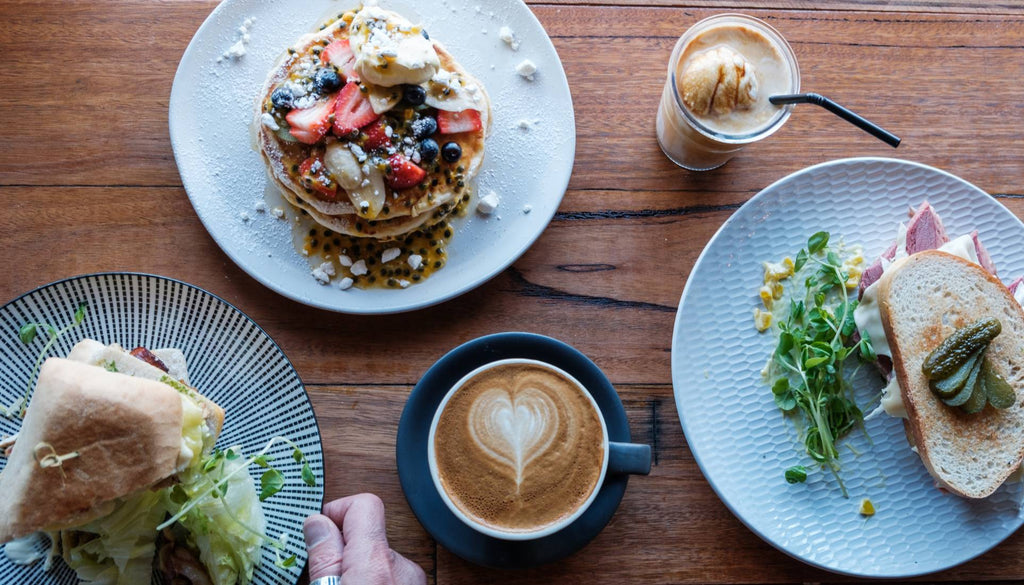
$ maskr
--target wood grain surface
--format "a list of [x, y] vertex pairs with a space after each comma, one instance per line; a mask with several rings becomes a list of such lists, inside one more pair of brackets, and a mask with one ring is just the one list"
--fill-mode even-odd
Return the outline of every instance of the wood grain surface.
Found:
[[[991, 193], [1019, 217], [1024, 217], [1024, 10], [1020, 2], [885, 0], [701, 2], [607, 0], [530, 3], [559, 51], [572, 91], [577, 125], [576, 160], [570, 185], [557, 216], [538, 241], [513, 267], [458, 300], [412, 313], [370, 318], [327, 313], [292, 302], [263, 287], [235, 266], [203, 229], [181, 184], [167, 133], [168, 101], [172, 79], [183, 50], [216, 2], [131, 0], [68, 1], [1, 0], [0, 10], [0, 202], [0, 241], [5, 258], [0, 302], [63, 276], [113, 270], [151, 272], [185, 280], [221, 296], [255, 319], [281, 345], [307, 384], [324, 436], [328, 499], [360, 491], [377, 492], [388, 508], [388, 533], [394, 548], [426, 568], [431, 583], [763, 583], [838, 582], [851, 580], [806, 566], [767, 545], [729, 512], [707, 484], [687, 447], [672, 399], [670, 355], [675, 309], [691, 268], [709, 238], [737, 208], [766, 185], [806, 166], [848, 156], [897, 156], [947, 169]], [[446, 351], [479, 335], [520, 329], [558, 337], [592, 358], [617, 386], [626, 406], [634, 438], [654, 445], [655, 464], [651, 476], [634, 478], [614, 520], [586, 549], [561, 562], [529, 571], [492, 571], [468, 564], [435, 544], [414, 519], [401, 493], [394, 464], [395, 430], [406, 396], [423, 372]], [[803, 88], [827, 95], [902, 136], [897, 152], [813, 106], [801, 106], [778, 134], [745, 150], [720, 170], [701, 174], [682, 171], [662, 156], [653, 134], [654, 116], [670, 52], [680, 33], [702, 17], [725, 11], [742, 11], [767, 20], [787, 37], [800, 61]], [[1024, 577], [1024, 535], [1019, 533], [974, 561], [924, 579], [931, 581], [1011, 581]]]

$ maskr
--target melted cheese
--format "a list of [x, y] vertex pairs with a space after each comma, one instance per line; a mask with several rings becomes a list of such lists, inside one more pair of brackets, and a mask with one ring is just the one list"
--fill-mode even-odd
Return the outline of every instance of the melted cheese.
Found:
[[[862, 336], [869, 339], [876, 354], [892, 357], [891, 351], [885, 333], [877, 300], [877, 292], [878, 280], [865, 289], [863, 296], [854, 313], [855, 322]], [[896, 376], [892, 375], [888, 384], [883, 392], [881, 406], [887, 414], [895, 417], [906, 418], [907, 414]], [[970, 235], [963, 235], [941, 246], [938, 250], [960, 257], [979, 265], [976, 248], [973, 239]], [[897, 240], [897, 250], [893, 261], [889, 262], [883, 259], [883, 273], [898, 265], [908, 256], [906, 248], [906, 228], [901, 222]]]

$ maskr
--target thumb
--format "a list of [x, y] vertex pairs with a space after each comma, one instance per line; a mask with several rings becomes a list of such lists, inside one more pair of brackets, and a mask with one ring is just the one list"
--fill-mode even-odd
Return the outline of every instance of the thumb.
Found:
[[330, 519], [323, 515], [315, 514], [306, 519], [303, 527], [304, 537], [306, 543], [308, 556], [309, 580], [314, 581], [322, 577], [342, 575], [342, 562], [343, 542], [339, 528]]

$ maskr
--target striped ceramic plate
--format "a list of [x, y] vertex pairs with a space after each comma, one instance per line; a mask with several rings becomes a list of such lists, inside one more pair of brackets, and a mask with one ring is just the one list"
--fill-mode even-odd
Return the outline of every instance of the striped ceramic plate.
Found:
[[[107, 273], [74, 277], [47, 285], [18, 297], [0, 308], [0, 405], [9, 405], [23, 395], [36, 359], [45, 342], [45, 333], [27, 346], [18, 339], [18, 328], [26, 322], [49, 323], [59, 328], [72, 322], [77, 305], [87, 303], [85, 321], [58, 340], [48, 355], [65, 356], [76, 342], [87, 337], [127, 347], [179, 347], [186, 356], [191, 383], [224, 408], [227, 414], [218, 447], [241, 445], [246, 454], [255, 454], [275, 436], [287, 437], [302, 449], [317, 479], [323, 477], [322, 449], [318, 427], [310, 401], [297, 374], [282, 350], [258, 325], [229, 303], [197, 287], [164, 277], [129, 273]], [[288, 570], [276, 567], [274, 551], [266, 545], [253, 583], [264, 585], [295, 584], [306, 560], [301, 533], [303, 518], [320, 510], [323, 497], [322, 481], [313, 489], [300, 480], [300, 467], [291, 457], [292, 447], [278, 442], [268, 454], [275, 467], [286, 476], [286, 488], [263, 503], [268, 533], [278, 538], [283, 533], [289, 534], [289, 554], [296, 553], [298, 562]], [[14, 565], [5, 554], [0, 554], [0, 583], [37, 584], [76, 584], [75, 573], [59, 562], [48, 572], [43, 571], [41, 561], [29, 566]], [[0, 436], [14, 434], [21, 421], [0, 416]]]

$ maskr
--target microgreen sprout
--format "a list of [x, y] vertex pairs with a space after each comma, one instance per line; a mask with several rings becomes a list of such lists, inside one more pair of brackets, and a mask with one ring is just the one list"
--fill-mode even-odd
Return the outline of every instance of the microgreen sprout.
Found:
[[784, 477], [788, 483], [792, 484], [805, 482], [807, 478], [807, 472], [805, 467], [801, 465], [795, 465], [785, 470]]
[[[785, 412], [801, 417], [806, 425], [801, 434], [806, 451], [811, 458], [834, 475], [844, 495], [849, 496], [839, 474], [839, 453], [835, 442], [863, 420], [863, 414], [851, 397], [849, 383], [844, 375], [844, 364], [850, 356], [859, 356], [866, 359], [874, 353], [866, 336], [854, 343], [856, 300], [850, 300], [846, 287], [849, 277], [838, 252], [828, 247], [829, 237], [828, 232], [818, 232], [810, 237], [806, 248], [799, 250], [793, 268], [798, 274], [806, 265], [815, 270], [803, 280], [803, 295], [796, 293], [791, 297], [786, 318], [778, 321], [778, 340], [770, 365], [771, 387], [776, 405]], [[801, 475], [789, 468], [784, 476], [791, 482]]]
[[45, 323], [30, 322], [23, 325], [19, 328], [18, 334], [20, 341], [26, 345], [31, 344], [37, 337], [40, 331], [46, 332], [48, 339], [38, 356], [27, 384], [25, 393], [6, 408], [0, 407], [6, 417], [18, 416], [23, 418], [25, 414], [33, 386], [40, 367], [46, 355], [60, 337], [83, 322], [86, 315], [87, 304], [83, 302], [78, 305], [72, 322], [63, 328], [58, 330], [55, 326]]
[[206, 474], [218, 473], [217, 478], [209, 488], [192, 498], [178, 485], [172, 490], [171, 501], [182, 506], [177, 513], [158, 526], [156, 530], [162, 530], [178, 521], [207, 498], [220, 499], [224, 510], [230, 518], [245, 530], [270, 544], [274, 551], [276, 559], [275, 564], [283, 569], [296, 565], [296, 554], [284, 558], [280, 552], [286, 550], [287, 542], [287, 534], [282, 534], [280, 539], [275, 539], [251, 528], [235, 516], [224, 500], [228, 490], [228, 480], [237, 473], [251, 465], [256, 465], [267, 470], [260, 477], [259, 501], [264, 501], [283, 489], [285, 482], [283, 474], [269, 464], [266, 454], [274, 444], [283, 442], [293, 447], [292, 456], [296, 463], [302, 463], [301, 477], [306, 484], [312, 487], [316, 487], [316, 479], [302, 450], [292, 441], [283, 437], [273, 437], [260, 452], [248, 459], [245, 463], [226, 473], [223, 464], [225, 460], [236, 460], [241, 456], [236, 449], [216, 450], [203, 460], [199, 470]]

